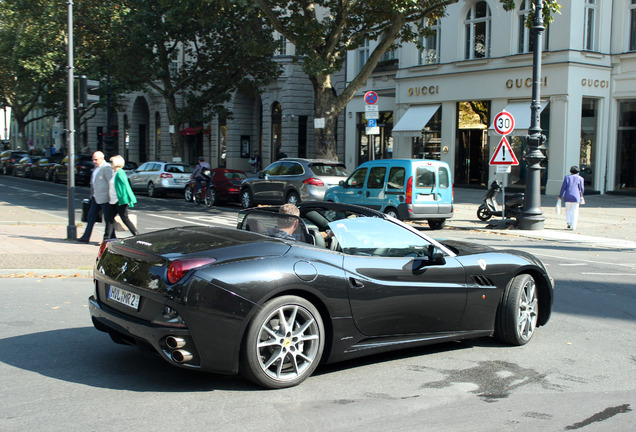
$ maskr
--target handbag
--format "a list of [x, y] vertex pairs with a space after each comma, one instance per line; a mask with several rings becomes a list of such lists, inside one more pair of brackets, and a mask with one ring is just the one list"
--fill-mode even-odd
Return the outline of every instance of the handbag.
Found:
[[[81, 222], [88, 222], [88, 215], [90, 208], [90, 199], [84, 199], [82, 202]], [[100, 205], [97, 218], [95, 222], [97, 223], [101, 223], [102, 221], [102, 214], [101, 207]]]
[[582, 205], [586, 204], [585, 203], [585, 200], [583, 195], [582, 186], [581, 188], [581, 184], [579, 181], [578, 185], [580, 194], [580, 200], [579, 204]]
[[560, 197], [557, 199], [556, 206], [556, 214], [560, 214], [561, 212], [562, 205], [562, 201]]
[[[129, 231], [129, 228], [125, 225], [121, 219], [121, 218], [118, 213], [114, 219], [114, 223], [115, 231], [121, 232], [128, 231]], [[131, 223], [136, 227], [137, 225], [137, 215], [129, 212], [128, 217]]]

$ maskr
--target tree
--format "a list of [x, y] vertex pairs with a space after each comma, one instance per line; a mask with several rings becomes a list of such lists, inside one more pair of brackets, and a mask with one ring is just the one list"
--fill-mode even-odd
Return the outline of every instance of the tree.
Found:
[[[102, 69], [108, 66], [113, 78], [128, 88], [138, 87], [152, 90], [163, 97], [165, 103], [170, 124], [178, 131], [185, 122], [197, 120], [204, 121], [216, 114], [225, 112], [223, 104], [228, 101], [235, 91], [257, 92], [260, 87], [277, 76], [279, 70], [271, 58], [275, 47], [273, 32], [264, 19], [254, 10], [229, 1], [217, 0], [151, 0], [147, 1], [120, 0], [121, 9], [116, 21], [111, 23], [108, 44], [104, 46], [104, 60]], [[173, 134], [171, 138], [173, 156], [182, 156], [183, 152], [178, 134]]]
[[0, 97], [6, 105], [11, 107], [13, 117], [17, 123], [20, 145], [23, 149], [27, 148], [26, 126], [30, 123], [60, 112], [64, 104], [59, 103], [63, 100], [66, 71], [66, 34], [64, 30], [66, 19], [66, 0], [3, 0], [0, 4], [0, 87]]
[[[337, 159], [335, 136], [336, 118], [370, 76], [385, 52], [406, 42], [417, 42], [418, 36], [427, 32], [426, 23], [434, 21], [445, 14], [446, 7], [459, 0], [320, 0], [315, 1], [303, 0], [235, 0], [244, 4], [255, 4], [267, 18], [275, 30], [295, 46], [297, 59], [302, 65], [304, 71], [313, 85], [315, 101], [315, 118], [325, 118], [325, 129], [316, 129], [316, 156]], [[343, 69], [347, 53], [360, 47], [366, 40], [377, 41], [377, 45], [360, 71], [339, 94], [333, 89], [332, 75]], [[559, 8], [557, 0], [544, 0], [549, 21], [550, 12], [557, 12]], [[514, 0], [499, 0], [507, 11], [515, 7]]]

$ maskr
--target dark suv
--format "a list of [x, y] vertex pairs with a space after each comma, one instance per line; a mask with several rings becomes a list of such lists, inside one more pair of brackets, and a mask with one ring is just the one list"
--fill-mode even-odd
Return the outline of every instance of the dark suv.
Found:
[[28, 156], [28, 153], [23, 151], [15, 151], [7, 150], [0, 153], [0, 172], [5, 175], [13, 174], [13, 168], [16, 162], [25, 157]]

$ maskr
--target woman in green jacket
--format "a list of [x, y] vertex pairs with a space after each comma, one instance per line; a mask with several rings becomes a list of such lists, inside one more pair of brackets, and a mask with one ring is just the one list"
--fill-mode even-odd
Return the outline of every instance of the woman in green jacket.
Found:
[[133, 235], [138, 235], [139, 233], [137, 229], [129, 217], [128, 212], [128, 208], [133, 207], [137, 200], [130, 186], [128, 179], [124, 170], [122, 169], [125, 164], [124, 158], [119, 155], [110, 158], [111, 166], [115, 173], [112, 180], [113, 184], [113, 189], [116, 193], [117, 197], [116, 212], [120, 217], [122, 221], [128, 228]]

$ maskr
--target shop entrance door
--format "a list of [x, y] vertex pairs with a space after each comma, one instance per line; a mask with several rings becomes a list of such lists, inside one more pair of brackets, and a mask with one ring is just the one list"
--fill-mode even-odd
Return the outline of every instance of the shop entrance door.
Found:
[[486, 185], [488, 178], [488, 146], [487, 131], [490, 115], [490, 101], [466, 101], [457, 104], [457, 143], [455, 161], [455, 184], [462, 185]]

